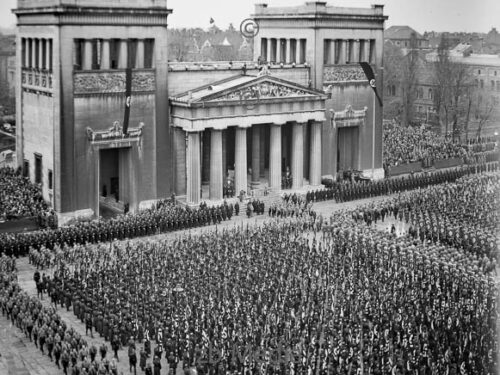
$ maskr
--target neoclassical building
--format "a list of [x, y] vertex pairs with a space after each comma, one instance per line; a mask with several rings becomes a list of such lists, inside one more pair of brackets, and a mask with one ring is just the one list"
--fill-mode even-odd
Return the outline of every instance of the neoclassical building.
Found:
[[46, 197], [63, 217], [85, 209], [98, 216], [104, 204], [120, 211], [127, 203], [133, 211], [173, 193], [188, 204], [197, 204], [202, 200], [222, 200], [227, 185], [232, 185], [236, 194], [257, 192], [265, 188], [281, 190], [284, 176], [290, 177], [292, 190], [320, 186], [322, 176], [335, 176], [342, 170], [358, 170], [370, 178], [380, 178], [382, 169], [382, 112], [358, 63], [367, 60], [374, 69], [381, 94], [383, 30], [386, 18], [381, 5], [365, 9], [332, 7], [323, 2], [309, 2], [302, 6], [278, 8], [257, 5], [253, 17], [260, 27], [254, 42], [254, 62], [168, 63], [166, 21], [171, 12], [164, 0], [109, 0], [105, 5], [95, 0], [19, 0], [15, 13], [18, 19], [17, 48], [17, 144], [18, 160], [33, 181], [41, 184]]

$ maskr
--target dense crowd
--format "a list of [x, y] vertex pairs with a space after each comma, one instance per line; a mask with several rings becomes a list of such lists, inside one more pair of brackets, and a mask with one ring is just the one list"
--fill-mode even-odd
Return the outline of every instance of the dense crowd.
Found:
[[[193, 236], [184, 235], [172, 240], [144, 241], [69, 247], [55, 250], [51, 259], [58, 278], [55, 282], [56, 295], [68, 296], [76, 314], [84, 321], [87, 310], [93, 315], [89, 323], [109, 340], [116, 336], [124, 343], [131, 334], [139, 342], [155, 341], [161, 349], [156, 355], [164, 355], [175, 367], [181, 360], [186, 367], [196, 367], [199, 373], [259, 373], [276, 374], [295, 373], [345, 374], [354, 373], [389, 374], [494, 374], [497, 366], [498, 346], [495, 330], [497, 289], [487, 269], [478, 266], [483, 255], [490, 256], [495, 253], [466, 247], [459, 243], [425, 235], [423, 243], [419, 237], [410, 235], [399, 237], [365, 224], [374, 211], [368, 206], [359, 210], [339, 212], [332, 216], [326, 226], [316, 226], [317, 217], [311, 215], [275, 220], [256, 228], [236, 228]], [[405, 218], [409, 206], [415, 207], [417, 217], [426, 212], [439, 213], [444, 231], [456, 223], [461, 234], [469, 226], [477, 229], [495, 220], [499, 175], [490, 173], [457, 180], [455, 184], [445, 184], [387, 200], [388, 211], [382, 214]], [[469, 205], [486, 201], [475, 211], [484, 213], [468, 214]], [[306, 203], [293, 195], [288, 197], [288, 204], [299, 205]], [[438, 204], [440, 195], [445, 203]]]
[[38, 249], [42, 246], [51, 249], [56, 245], [70, 244], [69, 245], [111, 241], [115, 239], [131, 238], [149, 235], [219, 223], [224, 220], [230, 220], [234, 210], [233, 205], [227, 203], [217, 206], [194, 208], [179, 205], [170, 199], [166, 199], [157, 203], [155, 207], [132, 214], [122, 215], [106, 221], [79, 222], [70, 226], [25, 233], [6, 233], [0, 234], [0, 252], [9, 255], [27, 255], [31, 246]]
[[[71, 327], [67, 327], [66, 323], [57, 313], [55, 307], [46, 308], [38, 298], [29, 296], [18, 284], [15, 263], [15, 259], [1, 255], [0, 260], [0, 308], [3, 316], [9, 318], [13, 326], [21, 330], [26, 336], [42, 353], [47, 355], [64, 374], [83, 375], [89, 374], [102, 375], [118, 375], [116, 358], [108, 358], [107, 353], [108, 349], [107, 345], [103, 345], [98, 348], [94, 345], [89, 345], [86, 340]], [[100, 358], [96, 355], [99, 350]]]
[[433, 172], [428, 172], [421, 174], [414, 174], [404, 177], [399, 177], [374, 181], [352, 181], [346, 180], [330, 182], [325, 188], [310, 190], [305, 195], [307, 202], [315, 202], [334, 199], [337, 202], [344, 202], [406, 191], [454, 181], [463, 176], [470, 175], [477, 172], [492, 171], [497, 171], [499, 168], [499, 162], [478, 165], [476, 166], [466, 165], [458, 169], [440, 170]]
[[460, 179], [456, 183], [439, 185], [426, 189], [409, 192], [387, 200], [358, 207], [352, 214], [353, 219], [371, 225], [390, 217], [406, 223], [409, 236], [438, 245], [436, 251], [442, 254], [484, 273], [496, 273], [496, 268], [499, 258], [497, 235], [499, 229], [500, 207], [500, 175], [491, 173], [478, 176], [466, 176]]
[[454, 158], [469, 158], [478, 152], [492, 151], [496, 148], [494, 139], [484, 138], [465, 143], [454, 141], [449, 137], [441, 137], [431, 130], [423, 126], [416, 127], [412, 126], [404, 127], [391, 124], [384, 125], [383, 146], [383, 158], [385, 165], [390, 167], [415, 162], [423, 162], [426, 166], [430, 166], [434, 160]]
[[0, 168], [0, 217], [7, 220], [23, 217], [33, 217], [50, 210], [43, 198], [40, 186], [31, 183], [28, 177], [23, 177], [20, 169], [16, 170], [8, 167]]

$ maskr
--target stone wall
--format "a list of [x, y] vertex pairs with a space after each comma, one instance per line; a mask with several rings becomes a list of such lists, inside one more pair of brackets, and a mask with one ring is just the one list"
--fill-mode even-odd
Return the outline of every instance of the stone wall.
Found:
[[[53, 98], [49, 96], [45, 95], [28, 92], [23, 92], [23, 119], [24, 141], [23, 158], [29, 161], [31, 181], [35, 181], [35, 153], [42, 155], [42, 189], [44, 198], [48, 201], [52, 202], [52, 196], [53, 190], [49, 190], [48, 169], [54, 171], [54, 157], [53, 153], [54, 149], [53, 138]], [[19, 163], [24, 162], [20, 159]]]

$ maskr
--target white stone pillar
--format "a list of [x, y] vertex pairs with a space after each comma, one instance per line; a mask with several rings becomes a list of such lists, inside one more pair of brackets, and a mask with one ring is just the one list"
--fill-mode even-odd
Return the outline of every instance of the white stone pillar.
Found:
[[303, 170], [304, 154], [303, 150], [304, 146], [303, 141], [303, 123], [293, 123], [292, 138], [292, 177], [293, 181], [292, 188], [295, 189], [302, 187], [303, 183]]
[[45, 68], [46, 70], [50, 70], [51, 69], [50, 65], [51, 55], [51, 45], [52, 39], [46, 39], [45, 48]]
[[341, 65], [346, 63], [346, 40], [338, 40], [339, 46], [339, 58], [338, 60]]
[[28, 68], [30, 65], [30, 58], [29, 60], [30, 55], [31, 41], [29, 38], [24, 38], [24, 47], [25, 51], [24, 60], [24, 67]]
[[353, 63], [357, 63], [362, 60], [360, 60], [360, 41], [358, 40], [354, 40], [352, 41], [353, 45], [353, 58], [351, 62]]
[[293, 58], [291, 50], [291, 43], [290, 38], [287, 38], [286, 41], [285, 62], [286, 63], [291, 63], [293, 60]]
[[222, 130], [213, 129], [211, 130], [210, 159], [210, 174], [209, 195], [211, 200], [223, 200], [223, 169], [222, 146]]
[[330, 39], [330, 64], [335, 64], [336, 52], [336, 40], [332, 39], [331, 41]]
[[31, 48], [31, 68], [36, 68], [37, 65], [36, 56], [37, 55], [36, 50], [37, 46], [36, 39], [32, 38], [31, 39], [31, 44], [30, 42]]
[[144, 55], [145, 51], [144, 44], [144, 40], [140, 39], [137, 42], [135, 68], [140, 69], [144, 68], [144, 60], [145, 62]]
[[266, 62], [271, 62], [271, 58], [272, 44], [272, 40], [271, 38], [267, 38], [267, 42], [266, 51], [267, 49], [266, 56]]
[[91, 70], [92, 68], [92, 40], [88, 39], [84, 41], [84, 55], [83, 66], [83, 70]]
[[101, 57], [100, 68], [104, 70], [106, 70], [110, 69], [110, 40], [104, 39], [101, 44], [102, 48]]
[[282, 176], [281, 169], [282, 156], [281, 147], [282, 142], [281, 137], [281, 125], [272, 124], [270, 128], [270, 146], [269, 169], [269, 184], [271, 188], [276, 189], [280, 189]]
[[276, 40], [276, 63], [278, 63], [278, 65], [281, 61], [281, 40], [282, 39], [278, 38]]
[[310, 145], [310, 164], [309, 175], [310, 185], [316, 186], [321, 184], [321, 136], [322, 122], [314, 122], [311, 124]]
[[238, 196], [241, 190], [247, 192], [247, 132], [246, 128], [241, 128], [237, 127], [235, 131], [235, 194]]
[[301, 45], [300, 39], [296, 39], [296, 51], [295, 49], [296, 56], [295, 60], [296, 64], [300, 64], [301, 62], [300, 58], [301, 56], [301, 51], [300, 53]]
[[119, 45], [119, 52], [118, 67], [119, 69], [123, 69], [127, 68], [128, 63], [127, 58], [128, 60], [128, 41], [125, 39], [121, 39]]
[[251, 184], [255, 186], [255, 185], [259, 185], [260, 181], [260, 147], [261, 147], [260, 143], [261, 139], [260, 134], [260, 130], [259, 126], [255, 125], [252, 128], [252, 154], [251, 158], [252, 164], [252, 174], [251, 178], [252, 178]]
[[187, 153], [187, 161], [186, 165], [187, 171], [187, 199], [188, 203], [193, 203], [197, 204], [199, 202], [201, 194], [201, 174], [200, 163], [201, 165], [200, 156], [200, 132], [188, 132]]

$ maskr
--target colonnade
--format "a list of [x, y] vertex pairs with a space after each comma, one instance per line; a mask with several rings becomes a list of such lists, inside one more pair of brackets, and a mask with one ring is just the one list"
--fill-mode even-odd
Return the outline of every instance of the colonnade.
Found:
[[[269, 188], [274, 189], [281, 189], [282, 177], [282, 129], [284, 124], [274, 124], [256, 125], [251, 126], [252, 148], [248, 154], [247, 146], [248, 128], [236, 126], [234, 130], [234, 185], [236, 194], [243, 190], [247, 192], [249, 184], [248, 177], [248, 167], [251, 166], [250, 185], [255, 187], [263, 174], [264, 162], [264, 153], [262, 148], [266, 145], [259, 127], [269, 126]], [[201, 143], [203, 132], [210, 132], [210, 155], [209, 188], [210, 200], [223, 200], [223, 186], [226, 168], [224, 164], [226, 159], [224, 154], [228, 149], [224, 144], [223, 139], [227, 137], [222, 133], [226, 130], [209, 128], [202, 131], [187, 132], [186, 163], [187, 195], [187, 201], [191, 203], [198, 203], [201, 198], [201, 170], [202, 166]], [[292, 123], [291, 160], [292, 189], [298, 189], [303, 186], [305, 161], [309, 161], [309, 185], [321, 185], [321, 136], [322, 122], [310, 121], [305, 123], [296, 122]], [[305, 141], [305, 128], [308, 124], [310, 128], [308, 145]], [[250, 154], [250, 160], [247, 159]]]
[[375, 58], [375, 39], [324, 39], [324, 63], [327, 64], [340, 64], [339, 65], [351, 63], [356, 63], [364, 61], [373, 63]]
[[53, 66], [53, 42], [51, 38], [21, 38], [22, 48], [22, 67], [27, 68], [52, 71]]
[[306, 62], [306, 39], [280, 38], [261, 38], [261, 56], [265, 61], [277, 63], [292, 63], [301, 64]]
[[95, 70], [124, 69], [128, 67], [139, 69], [146, 68], [154, 68], [154, 41], [151, 39], [75, 39], [75, 50], [74, 61], [75, 69], [80, 70]]

